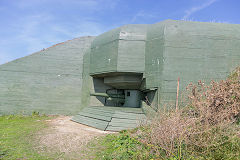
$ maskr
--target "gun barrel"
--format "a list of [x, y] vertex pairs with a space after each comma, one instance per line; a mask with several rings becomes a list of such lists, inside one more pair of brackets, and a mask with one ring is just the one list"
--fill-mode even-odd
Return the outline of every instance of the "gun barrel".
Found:
[[109, 98], [114, 98], [125, 99], [125, 96], [121, 94], [114, 94], [100, 93], [90, 93], [90, 96], [99, 96]]
[[119, 98], [114, 98], [110, 97], [106, 99], [108, 100], [122, 103], [126, 102], [125, 101], [125, 99]]
[[111, 96], [105, 93], [90, 93], [90, 96], [98, 96], [105, 97], [109, 98]]

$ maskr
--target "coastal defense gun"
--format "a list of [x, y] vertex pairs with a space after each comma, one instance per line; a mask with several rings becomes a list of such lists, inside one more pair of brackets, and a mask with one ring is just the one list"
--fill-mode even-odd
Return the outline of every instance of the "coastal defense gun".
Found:
[[125, 102], [125, 96], [123, 91], [121, 90], [114, 89], [110, 89], [105, 91], [107, 92], [105, 93], [90, 93], [90, 96], [103, 97], [105, 98], [105, 103], [104, 105], [108, 104], [107, 103], [107, 102], [111, 102], [115, 104], [117, 106], [122, 106]]
[[[128, 25], [121, 27], [102, 34], [94, 39], [91, 45], [91, 49], [88, 55], [88, 63], [90, 64], [86, 70], [86, 75], [91, 76], [92, 80], [91, 85], [90, 92], [96, 92], [89, 95], [96, 96], [96, 98], [91, 98], [89, 104], [93, 105], [97, 104], [98, 105], [110, 106], [115, 107], [127, 107], [140, 108], [141, 106], [142, 95], [143, 93], [145, 66], [145, 44], [147, 28], [147, 25]], [[104, 104], [104, 98], [107, 103]]]
[[122, 107], [139, 107], [139, 102], [142, 96], [140, 91], [136, 90], [132, 90], [114, 89], [109, 89], [111, 90], [107, 90], [106, 93], [90, 93], [90, 96], [103, 97], [105, 98], [105, 104], [104, 104], [105, 106], [107, 102], [110, 101], [115, 103], [115, 106]]

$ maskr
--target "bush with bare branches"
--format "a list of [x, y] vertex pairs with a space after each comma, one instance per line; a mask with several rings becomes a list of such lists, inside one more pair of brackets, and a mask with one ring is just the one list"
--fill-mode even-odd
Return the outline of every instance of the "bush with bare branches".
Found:
[[189, 104], [181, 109], [175, 111], [171, 111], [167, 113], [159, 112], [156, 117], [152, 120], [151, 125], [147, 127], [149, 131], [141, 132], [137, 132], [139, 141], [151, 147], [153, 152], [157, 155], [162, 158], [187, 159], [187, 158], [208, 159], [240, 159], [240, 139], [239, 126], [240, 110], [240, 68], [237, 68], [229, 77], [227, 80], [223, 80], [219, 82], [212, 81], [210, 85], [205, 85], [203, 82], [199, 81], [197, 85], [190, 84], [187, 88], [188, 94]]

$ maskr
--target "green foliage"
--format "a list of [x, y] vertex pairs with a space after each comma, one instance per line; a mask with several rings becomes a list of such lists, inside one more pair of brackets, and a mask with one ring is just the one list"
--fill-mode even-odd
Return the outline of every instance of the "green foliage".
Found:
[[39, 112], [35, 111], [33, 111], [32, 114], [32, 116], [39, 116], [41, 114]]
[[[218, 160], [239, 160], [240, 158], [240, 141], [239, 137], [219, 137], [218, 140], [219, 142], [223, 142], [223, 143], [219, 145], [215, 145], [203, 147], [200, 148], [199, 146], [190, 145], [182, 150], [183, 154], [182, 159], [199, 159]], [[215, 133], [218, 134], [220, 133]]]
[[34, 147], [32, 141], [34, 134], [38, 131], [46, 127], [46, 125], [45, 120], [50, 118], [43, 116], [37, 116], [35, 113], [34, 116], [11, 115], [7, 116], [1, 116], [0, 119], [0, 159], [4, 159], [2, 160], [9, 159], [34, 159], [32, 160], [39, 159], [47, 159], [47, 158], [37, 153], [38, 152], [34, 150]]
[[195, 148], [190, 148], [183, 142], [180, 147], [182, 154], [181, 156], [177, 155], [173, 156], [167, 156], [164, 149], [159, 148], [158, 153], [155, 152], [151, 149], [158, 146], [148, 145], [144, 143], [140, 142], [141, 137], [137, 136], [136, 132], [142, 131], [144, 132], [148, 132], [148, 126], [144, 130], [144, 126], [130, 131], [125, 131], [118, 133], [114, 134], [110, 134], [97, 141], [101, 147], [97, 148], [96, 159], [100, 159], [109, 160], [113, 159], [117, 160], [140, 159], [146, 160], [155, 159], [179, 160], [183, 159], [190, 160], [194, 160], [198, 159], [199, 160], [203, 159], [216, 160], [236, 160], [240, 159], [240, 141], [239, 137], [222, 137], [217, 141], [223, 141], [222, 145], [207, 147], [199, 148], [196, 145]]
[[207, 154], [203, 156], [204, 158], [213, 159], [231, 160], [239, 160], [240, 158], [240, 139], [236, 137], [228, 141], [217, 147], [212, 147], [207, 150], [209, 151], [205, 153]]
[[105, 137], [100, 141], [103, 148], [102, 147], [101, 151], [97, 152], [97, 159], [111, 160], [112, 159], [119, 160], [138, 159], [150, 159], [154, 158], [154, 155], [150, 153], [150, 147], [146, 146], [139, 142], [136, 138], [132, 137], [129, 131], [123, 131], [117, 134], [110, 134]]

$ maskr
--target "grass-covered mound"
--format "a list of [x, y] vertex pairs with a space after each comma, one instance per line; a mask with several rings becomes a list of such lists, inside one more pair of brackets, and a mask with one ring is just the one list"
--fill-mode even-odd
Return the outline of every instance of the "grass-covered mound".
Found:
[[228, 160], [240, 159], [240, 108], [240, 68], [237, 68], [229, 77], [227, 80], [223, 80], [219, 82], [212, 81], [210, 85], [206, 85], [201, 81], [196, 85], [190, 84], [188, 87], [188, 104], [180, 109], [165, 113], [161, 112], [157, 113], [155, 118], [152, 120], [150, 125], [143, 126], [131, 131], [127, 131], [107, 136], [101, 140], [102, 148], [97, 155], [97, 159], [211, 159]]

